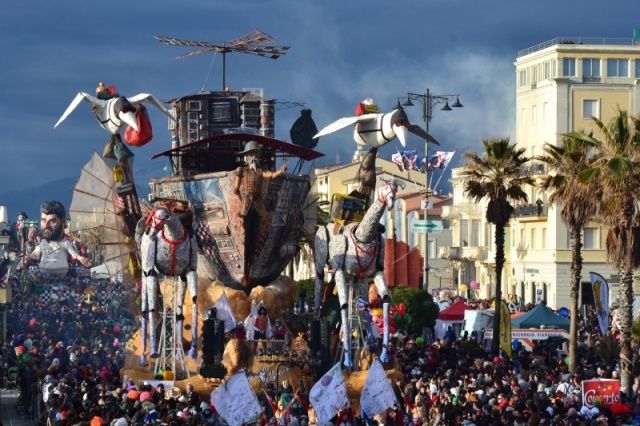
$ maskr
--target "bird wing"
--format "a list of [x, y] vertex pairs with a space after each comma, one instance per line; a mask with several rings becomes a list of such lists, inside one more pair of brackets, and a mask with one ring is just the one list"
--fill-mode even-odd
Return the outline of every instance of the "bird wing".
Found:
[[320, 137], [334, 132], [353, 124], [375, 120], [380, 114], [367, 114], [367, 115], [352, 117], [347, 117], [339, 119], [324, 128], [312, 138], [316, 139]]
[[72, 102], [62, 116], [55, 125], [54, 129], [71, 114], [71, 113], [83, 100], [89, 102], [93, 105], [100, 107], [104, 107], [108, 104], [106, 101], [98, 99], [84, 92], [79, 92], [76, 96]]
[[176, 121], [172, 114], [167, 110], [164, 107], [161, 102], [156, 99], [153, 95], [141, 93], [132, 97], [127, 98], [132, 105], [136, 106], [145, 101], [146, 101], [153, 105], [174, 121]]
[[423, 129], [419, 126], [414, 124], [410, 124], [409, 128], [408, 126], [408, 131], [436, 145], [440, 145], [440, 142], [431, 135], [425, 130]]

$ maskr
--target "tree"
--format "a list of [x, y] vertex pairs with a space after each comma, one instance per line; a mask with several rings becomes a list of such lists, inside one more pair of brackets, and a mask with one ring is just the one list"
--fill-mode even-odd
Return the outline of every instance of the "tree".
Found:
[[438, 305], [433, 300], [433, 298], [429, 292], [412, 287], [403, 286], [399, 286], [390, 290], [390, 294], [394, 305], [402, 303], [405, 305], [405, 312], [410, 315], [411, 320], [410, 329], [421, 333], [423, 327], [434, 327], [439, 311]]
[[[486, 140], [481, 138], [485, 151], [481, 156], [472, 150], [462, 155], [467, 161], [460, 175], [468, 177], [464, 184], [464, 191], [467, 196], [478, 203], [485, 198], [489, 200], [485, 216], [487, 221], [495, 225], [496, 265], [497, 282], [496, 287], [496, 300], [500, 301], [502, 297], [502, 271], [505, 261], [504, 249], [505, 235], [505, 227], [509, 222], [514, 209], [510, 201], [527, 201], [527, 196], [523, 188], [526, 185], [534, 185], [533, 180], [523, 170], [523, 165], [530, 160], [525, 155], [525, 149], [509, 144], [509, 137]], [[496, 303], [493, 336], [500, 336], [500, 303]], [[499, 355], [499, 338], [493, 338], [491, 351], [495, 355]]]
[[576, 373], [577, 343], [577, 324], [579, 291], [581, 283], [582, 267], [581, 250], [582, 246], [581, 233], [595, 212], [593, 197], [594, 188], [582, 181], [580, 177], [582, 172], [588, 167], [590, 160], [589, 150], [594, 144], [571, 138], [565, 137], [562, 146], [556, 146], [546, 143], [544, 149], [545, 155], [536, 158], [548, 165], [548, 176], [540, 185], [541, 190], [550, 191], [549, 203], [562, 207], [560, 218], [569, 227], [572, 251], [571, 276], [571, 303], [570, 307], [571, 315], [570, 319], [569, 368], [572, 373]]
[[621, 389], [630, 395], [632, 366], [631, 335], [633, 320], [633, 271], [640, 266], [640, 212], [639, 208], [640, 198], [640, 119], [628, 116], [627, 112], [618, 109], [608, 126], [595, 117], [591, 117], [601, 134], [601, 140], [594, 139], [591, 135], [577, 132], [566, 135], [596, 146], [593, 164], [580, 174], [583, 182], [596, 184], [600, 192], [593, 197], [601, 222], [609, 228], [606, 240], [606, 249], [608, 261], [620, 271], [620, 349]]

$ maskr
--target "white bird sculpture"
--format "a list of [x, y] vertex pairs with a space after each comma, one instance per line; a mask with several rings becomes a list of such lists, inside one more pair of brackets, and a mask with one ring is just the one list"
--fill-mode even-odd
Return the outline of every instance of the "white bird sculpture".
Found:
[[359, 116], [342, 118], [328, 125], [315, 135], [314, 139], [337, 131], [350, 125], [355, 124], [354, 135], [354, 140], [361, 145], [366, 145], [376, 148], [380, 147], [390, 142], [397, 137], [402, 145], [406, 147], [407, 135], [408, 131], [436, 145], [441, 145], [438, 141], [426, 131], [419, 126], [410, 123], [408, 117], [403, 109], [396, 109], [389, 113], [369, 113]]
[[102, 128], [114, 135], [119, 134], [126, 125], [133, 127], [137, 132], [138, 128], [135, 115], [136, 106], [146, 101], [157, 107], [161, 111], [170, 118], [175, 121], [175, 119], [152, 94], [139, 94], [130, 98], [126, 98], [123, 96], [117, 96], [107, 100], [102, 100], [80, 91], [54, 127], [55, 128], [70, 115], [73, 110], [84, 100], [92, 104], [97, 119]]

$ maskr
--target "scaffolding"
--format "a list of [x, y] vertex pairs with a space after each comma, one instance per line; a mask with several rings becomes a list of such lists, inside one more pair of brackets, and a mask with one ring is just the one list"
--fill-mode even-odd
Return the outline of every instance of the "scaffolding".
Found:
[[[351, 331], [351, 358], [353, 365], [350, 371], [363, 371], [369, 369], [368, 357], [369, 353], [369, 348], [365, 337], [366, 329], [358, 307], [358, 300], [361, 296], [367, 298], [368, 290], [367, 280], [353, 280], [348, 284], [348, 315]], [[344, 344], [341, 338], [339, 342], [340, 347], [336, 354], [337, 358], [334, 363], [343, 362], [345, 351]]]
[[[186, 378], [190, 377], [182, 342], [177, 342], [178, 332], [178, 326], [177, 315], [174, 304], [177, 299], [178, 283], [178, 277], [165, 277], [163, 281], [163, 292], [164, 298], [160, 336], [159, 343], [159, 356], [156, 360], [154, 371], [155, 376], [160, 370], [165, 371], [169, 368], [173, 372], [175, 379]], [[170, 293], [173, 307], [169, 308], [166, 302]]]

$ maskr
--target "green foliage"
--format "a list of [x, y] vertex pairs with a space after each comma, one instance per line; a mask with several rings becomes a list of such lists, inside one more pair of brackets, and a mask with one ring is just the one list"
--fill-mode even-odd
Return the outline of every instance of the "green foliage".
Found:
[[606, 335], [600, 342], [599, 346], [596, 350], [603, 362], [607, 363], [613, 360], [620, 359], [620, 352], [621, 348], [619, 343], [615, 336], [611, 335]]
[[416, 332], [421, 332], [423, 327], [434, 327], [439, 311], [438, 307], [433, 300], [432, 296], [426, 291], [411, 287], [394, 287], [390, 292], [392, 300], [392, 304], [395, 305], [402, 303], [405, 305], [405, 312], [410, 315], [411, 319], [410, 330]]
[[[313, 302], [315, 294], [315, 278], [310, 279], [302, 280], [297, 281], [298, 289], [304, 288], [306, 295], [306, 303], [311, 307], [313, 306]], [[295, 303], [298, 304], [299, 300], [298, 296], [299, 294], [299, 289], [295, 296]]]
[[632, 343], [637, 347], [640, 347], [640, 320], [636, 320], [638, 321], [634, 321], [632, 325], [631, 336]]

